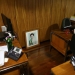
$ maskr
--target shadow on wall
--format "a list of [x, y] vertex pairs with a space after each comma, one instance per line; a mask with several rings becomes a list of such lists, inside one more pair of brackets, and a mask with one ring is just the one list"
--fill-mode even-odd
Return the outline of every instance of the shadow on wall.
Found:
[[[59, 30], [59, 28], [58, 24], [54, 24], [50, 26], [47, 30], [45, 38], [49, 39], [50, 39], [50, 34], [52, 30]], [[47, 37], [48, 37], [49, 38], [47, 38]]]
[[50, 30], [50, 32], [53, 30], [58, 30], [59, 28], [58, 24], [54, 24], [50, 26], [48, 30]]

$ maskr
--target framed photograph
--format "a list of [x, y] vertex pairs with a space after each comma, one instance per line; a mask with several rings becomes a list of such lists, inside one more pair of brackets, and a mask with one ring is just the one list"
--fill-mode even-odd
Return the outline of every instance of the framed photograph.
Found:
[[39, 34], [38, 30], [31, 30], [33, 31], [29, 31], [25, 33], [26, 39], [26, 48], [29, 48], [39, 45]]

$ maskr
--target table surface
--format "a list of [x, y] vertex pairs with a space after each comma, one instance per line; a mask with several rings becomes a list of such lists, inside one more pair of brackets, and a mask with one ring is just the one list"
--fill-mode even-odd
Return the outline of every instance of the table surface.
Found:
[[51, 70], [54, 75], [75, 75], [75, 72], [74, 68], [70, 62], [71, 61], [68, 61], [64, 63], [53, 68]]
[[66, 32], [59, 30], [55, 30], [57, 31], [52, 31], [52, 33], [56, 34], [58, 36], [66, 41], [67, 41], [71, 40], [72, 34], [73, 33], [67, 33], [66, 35]]
[[[5, 63], [3, 67], [2, 65], [0, 68], [0, 72], [14, 67], [17, 66], [18, 66], [28, 61], [27, 57], [26, 56], [24, 52], [23, 54], [19, 59], [18, 61], [14, 61], [13, 59], [9, 58], [8, 62]], [[18, 47], [21, 48], [21, 47], [17, 39], [16, 38], [13, 42], [13, 45]], [[1, 45], [5, 45], [5, 43], [3, 42], [1, 43], [0, 44]]]

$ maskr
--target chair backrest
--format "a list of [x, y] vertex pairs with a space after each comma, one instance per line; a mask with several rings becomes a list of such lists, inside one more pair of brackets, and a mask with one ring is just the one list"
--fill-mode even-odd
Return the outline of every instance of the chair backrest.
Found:
[[71, 22], [69, 18], [64, 18], [62, 21], [61, 30], [65, 29], [66, 28], [71, 26]]
[[75, 34], [73, 34], [73, 35], [70, 42], [70, 49], [75, 57]]

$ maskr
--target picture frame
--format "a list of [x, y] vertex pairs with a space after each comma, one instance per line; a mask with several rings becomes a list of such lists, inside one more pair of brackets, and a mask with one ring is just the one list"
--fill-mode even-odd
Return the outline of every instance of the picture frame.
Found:
[[37, 29], [35, 30], [33, 30], [25, 32], [26, 45], [27, 50], [29, 48], [31, 48], [39, 45], [39, 30]]

